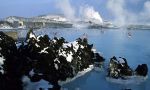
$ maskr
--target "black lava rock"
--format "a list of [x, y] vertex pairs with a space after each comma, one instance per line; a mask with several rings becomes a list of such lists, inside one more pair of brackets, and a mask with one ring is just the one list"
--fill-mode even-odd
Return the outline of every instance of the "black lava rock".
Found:
[[108, 71], [108, 76], [114, 78], [120, 78], [125, 79], [122, 77], [126, 76], [130, 76], [133, 75], [133, 71], [132, 70], [128, 65], [126, 59], [124, 58], [119, 57], [120, 60], [117, 60], [117, 58], [115, 56], [111, 58], [110, 61]]
[[138, 65], [138, 66], [135, 70], [136, 74], [142, 76], [146, 76], [148, 72], [148, 68], [147, 64], [141, 64], [143, 65]]
[[[51, 39], [47, 35], [41, 36], [36, 36], [33, 32], [33, 30], [29, 30], [28, 34], [27, 32], [26, 40], [22, 42], [20, 46], [16, 46], [16, 42], [10, 37], [6, 35], [2, 32], [0, 32], [0, 57], [4, 56], [4, 63], [0, 68], [0, 70], [4, 70], [4, 73], [0, 72], [0, 90], [22, 90], [23, 88], [22, 77], [24, 76], [28, 76], [32, 83], [33, 82], [37, 82], [43, 79], [47, 81], [53, 85], [54, 86], [51, 90], [60, 90], [60, 86], [58, 85], [58, 81], [61, 80], [63, 81], [67, 79], [67, 78], [71, 78], [75, 76], [78, 72], [83, 70], [93, 63], [92, 62], [93, 55], [92, 57], [93, 51], [91, 50], [93, 46], [93, 45], [88, 44], [88, 40], [85, 38], [81, 39], [81, 38], [77, 39], [76, 41], [79, 47], [75, 52], [74, 47], [71, 43], [71, 48], [70, 46], [64, 47], [64, 43], [67, 43], [63, 37], [59, 38], [55, 37]], [[73, 53], [71, 62], [67, 61], [67, 57], [69, 53]], [[96, 56], [99, 60], [103, 60], [101, 56]], [[63, 56], [59, 54], [65, 52]], [[32, 70], [32, 74], [31, 76], [31, 72]]]
[[138, 66], [134, 72], [130, 67], [129, 67], [126, 59], [124, 58], [119, 57], [120, 60], [118, 60], [115, 56], [111, 58], [110, 61], [108, 71], [108, 77], [110, 77], [118, 79], [119, 78], [126, 79], [125, 75], [126, 76], [133, 76], [131, 75], [146, 76], [148, 73], [148, 69], [147, 64], [138, 65]]

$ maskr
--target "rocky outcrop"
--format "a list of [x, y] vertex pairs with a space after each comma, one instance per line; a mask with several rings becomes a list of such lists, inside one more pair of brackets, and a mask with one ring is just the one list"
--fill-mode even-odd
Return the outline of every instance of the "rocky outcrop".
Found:
[[136, 75], [142, 76], [146, 76], [148, 73], [148, 68], [147, 64], [143, 64], [141, 65], [137, 65], [139, 66], [135, 69]]
[[101, 53], [94, 52], [93, 56], [94, 54], [93, 62], [94, 60], [94, 70], [97, 71], [101, 71], [103, 66], [103, 64], [105, 60], [100, 54]]
[[93, 57], [95, 63], [96, 62], [104, 62], [105, 61], [104, 57], [103, 57], [98, 53], [94, 53], [94, 59]]
[[126, 59], [124, 58], [119, 57], [119, 60], [117, 60], [117, 59], [115, 56], [111, 58], [110, 61], [108, 71], [108, 76], [110, 77], [117, 78], [115, 79], [119, 78], [123, 78], [125, 76], [129, 76], [133, 75], [132, 69], [128, 66]]
[[135, 71], [131, 69], [128, 65], [127, 60], [124, 58], [119, 57], [118, 60], [115, 56], [111, 58], [109, 64], [108, 73], [108, 77], [114, 78], [119, 79], [117, 78], [126, 79], [126, 77], [136, 75], [142, 76], [146, 76], [148, 71], [148, 68], [146, 64], [138, 65], [138, 66]]
[[58, 80], [62, 81], [69, 77], [74, 77], [78, 72], [83, 70], [93, 63], [92, 59], [93, 57], [92, 45], [88, 44], [88, 40], [85, 38], [81, 39], [81, 38], [77, 39], [75, 42], [71, 43], [67, 43], [63, 37], [59, 38], [55, 37], [51, 39], [47, 36], [49, 35], [37, 36], [35, 35], [32, 30], [30, 30], [27, 35], [26, 40], [23, 42], [18, 46], [17, 46], [15, 41], [10, 37], [6, 35], [2, 32], [0, 32], [0, 50], [1, 56], [5, 59], [3, 65], [0, 66], [0, 70], [4, 70], [0, 73], [0, 89], [5, 90], [22, 90], [24, 86], [25, 88], [29, 83], [25, 81], [20, 80], [25, 76], [29, 78], [30, 83], [38, 82], [41, 80], [45, 80], [49, 82], [49, 83], [53, 85], [53, 89], [51, 90], [59, 90], [60, 86], [58, 84]]
[[0, 79], [0, 90], [22, 90], [22, 83], [20, 79], [21, 77], [21, 71], [20, 67], [21, 63], [19, 59], [19, 58], [16, 45], [14, 40], [10, 37], [6, 35], [2, 32], [0, 32], [0, 54], [1, 58], [0, 62], [2, 62], [0, 68], [1, 66]]

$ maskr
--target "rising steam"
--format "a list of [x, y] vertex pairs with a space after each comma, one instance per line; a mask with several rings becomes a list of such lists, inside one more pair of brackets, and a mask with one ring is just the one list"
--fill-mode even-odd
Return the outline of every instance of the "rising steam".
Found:
[[56, 7], [61, 10], [61, 11], [65, 16], [68, 20], [74, 21], [75, 19], [75, 10], [73, 6], [71, 4], [69, 0], [65, 0], [61, 1], [62, 0], [56, 0], [57, 2], [56, 3]]
[[[114, 18], [114, 23], [117, 25], [124, 26], [130, 24], [136, 24], [134, 23], [138, 24], [142, 24], [146, 22], [149, 22], [150, 24], [149, 20], [150, 22], [150, 1], [146, 1], [144, 4], [143, 8], [140, 12], [135, 14], [134, 12], [131, 12], [127, 9], [126, 8], [127, 5], [126, 4], [127, 0], [108, 0], [107, 5], [107, 7], [111, 12], [115, 19]], [[131, 1], [134, 3], [137, 1], [135, 0], [136, 1]]]
[[[56, 5], [57, 8], [61, 10], [61, 11], [65, 16], [67, 19], [73, 22], [76, 22], [78, 19], [79, 18], [80, 20], [91, 21], [97, 24], [102, 24], [103, 22], [103, 21], [100, 14], [98, 13], [100, 12], [95, 11], [93, 7], [91, 6], [87, 6], [89, 5], [80, 8], [78, 11], [76, 7], [77, 12], [76, 10], [75, 12], [75, 8], [71, 4], [69, 0], [65, 0], [61, 1], [57, 0]], [[80, 16], [80, 17], [76, 17], [75, 15]]]
[[101, 15], [100, 16], [99, 12], [95, 11], [93, 7], [91, 6], [84, 6], [86, 7], [81, 7], [80, 10], [81, 17], [86, 21], [91, 21], [97, 24], [102, 24], [103, 22]]

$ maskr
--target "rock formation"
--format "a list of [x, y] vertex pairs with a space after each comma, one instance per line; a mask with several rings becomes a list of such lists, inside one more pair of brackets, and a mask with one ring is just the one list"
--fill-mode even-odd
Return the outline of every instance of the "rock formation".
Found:
[[142, 76], [146, 76], [148, 73], [148, 69], [147, 64], [141, 64], [143, 65], [138, 65], [138, 66], [135, 71], [136, 73], [136, 75]]
[[138, 66], [135, 71], [131, 69], [128, 65], [127, 60], [124, 58], [119, 57], [118, 60], [115, 56], [111, 58], [110, 61], [108, 71], [108, 77], [117, 78], [115, 79], [121, 78], [122, 79], [126, 79], [127, 76], [139, 75], [140, 76], [146, 76], [148, 71], [148, 68], [146, 64], [138, 65]]
[[[41, 81], [42, 80], [48, 81], [53, 87], [52, 86], [53, 90], [60, 90], [60, 86], [58, 85], [58, 81], [62, 81], [75, 76], [78, 72], [83, 70], [89, 67], [93, 62], [92, 60], [93, 56], [92, 45], [88, 45], [88, 40], [85, 38], [81, 39], [81, 38], [77, 39], [75, 42], [71, 43], [67, 43], [63, 37], [59, 38], [55, 37], [51, 39], [47, 36], [49, 35], [37, 36], [35, 35], [31, 29], [26, 36], [26, 40], [21, 43], [21, 45], [17, 46], [15, 41], [10, 37], [6, 35], [2, 32], [0, 32], [0, 53], [1, 57], [0, 59], [2, 59], [3, 63], [2, 64], [0, 63], [0, 90], [21, 90], [29, 84]], [[24, 77], [28, 77], [25, 80]]]

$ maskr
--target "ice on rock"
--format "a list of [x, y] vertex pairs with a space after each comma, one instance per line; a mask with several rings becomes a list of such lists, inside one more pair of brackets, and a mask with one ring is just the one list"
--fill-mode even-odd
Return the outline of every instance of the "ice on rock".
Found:
[[72, 55], [73, 55], [72, 52], [66, 54], [66, 52], [64, 51], [62, 52], [59, 53], [60, 57], [61, 55], [65, 57], [68, 62], [71, 62], [73, 58]]
[[36, 38], [36, 36], [32, 33], [30, 33], [29, 38]]
[[38, 53], [48, 53], [46, 50], [49, 48], [47, 47], [45, 48]]

